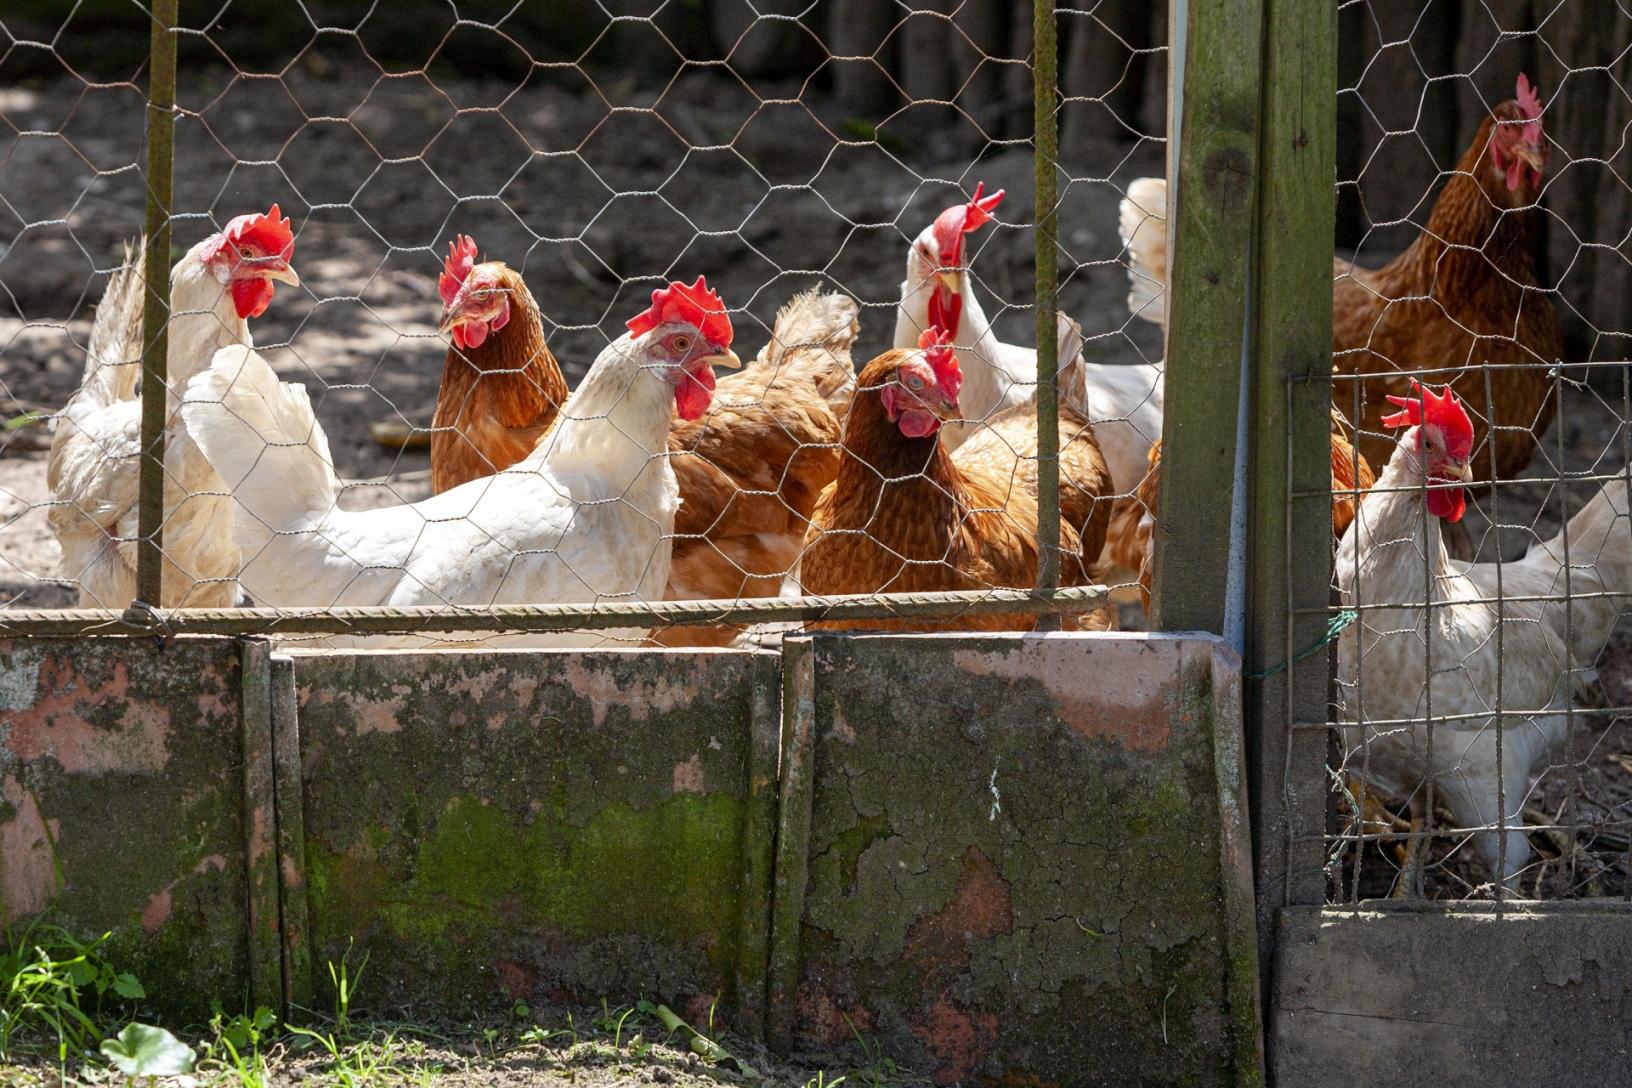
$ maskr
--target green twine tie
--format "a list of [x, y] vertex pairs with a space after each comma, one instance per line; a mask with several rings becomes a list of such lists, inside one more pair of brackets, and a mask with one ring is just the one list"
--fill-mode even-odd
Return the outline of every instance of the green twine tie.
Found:
[[1358, 619], [1358, 612], [1350, 609], [1344, 609], [1335, 614], [1329, 622], [1325, 634], [1319, 641], [1294, 655], [1290, 660], [1284, 661], [1261, 672], [1244, 672], [1247, 679], [1262, 680], [1281, 672], [1290, 666], [1301, 662], [1327, 647], [1340, 636], [1341, 632]]

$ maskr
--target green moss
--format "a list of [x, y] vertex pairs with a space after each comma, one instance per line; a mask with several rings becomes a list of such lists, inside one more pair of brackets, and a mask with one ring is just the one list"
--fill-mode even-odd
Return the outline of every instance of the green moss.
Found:
[[717, 939], [734, 933], [738, 911], [735, 893], [721, 897], [718, 889], [738, 887], [743, 802], [725, 795], [681, 795], [644, 811], [613, 803], [582, 827], [540, 818], [528, 825], [503, 808], [458, 795], [448, 802], [423, 841], [411, 852], [408, 873], [392, 873], [373, 856], [396, 846], [382, 829], [370, 826], [350, 848], [335, 854], [312, 843], [308, 850], [308, 879], [314, 917], [324, 919], [321, 940], [364, 934], [381, 921], [393, 939], [432, 955], [483, 933], [555, 931], [573, 940], [630, 934], [681, 944], [710, 943], [716, 967], [728, 967], [735, 941]]

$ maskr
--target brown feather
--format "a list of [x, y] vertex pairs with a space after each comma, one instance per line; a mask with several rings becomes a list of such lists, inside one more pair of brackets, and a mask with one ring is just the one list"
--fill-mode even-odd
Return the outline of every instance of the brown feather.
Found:
[[[995, 438], [965, 462], [962, 446], [955, 456], [944, 449], [938, 435], [908, 439], [886, 415], [878, 392], [912, 353], [896, 350], [873, 359], [857, 381], [860, 388], [847, 416], [838, 477], [818, 504], [801, 563], [803, 588], [818, 595], [973, 590], [998, 587], [1029, 588], [1035, 584], [1039, 558], [1034, 460], [1029, 487], [1023, 482], [1026, 451], [1035, 449], [1035, 438], [1010, 420], [1006, 443]], [[896, 631], [1031, 630], [1036, 620], [1027, 614], [941, 619], [813, 623], [811, 629], [863, 629]], [[1090, 584], [1095, 573], [1081, 562], [1081, 542], [1076, 527], [1061, 517], [1062, 584]], [[1112, 622], [1108, 607], [1067, 623], [1073, 629], [1106, 629]], [[1091, 488], [1099, 484], [1091, 475], [1081, 483]], [[1080, 439], [1081, 431], [1064, 431]]]
[[1354, 383], [1336, 382], [1333, 403], [1361, 427], [1360, 450], [1371, 463], [1386, 463], [1395, 441], [1381, 425], [1381, 416], [1395, 410], [1384, 398], [1409, 393], [1409, 379], [1394, 373], [1401, 369], [1476, 367], [1482, 363], [1519, 365], [1490, 371], [1489, 405], [1482, 369], [1457, 370], [1451, 383], [1467, 404], [1475, 425], [1474, 478], [1491, 480], [1491, 451], [1481, 448], [1492, 417], [1499, 428], [1495, 438], [1495, 474], [1502, 479], [1517, 475], [1529, 462], [1556, 409], [1547, 369], [1563, 355], [1562, 337], [1553, 303], [1537, 281], [1540, 207], [1518, 205], [1529, 197], [1509, 192], [1490, 162], [1489, 139], [1496, 118], [1518, 118], [1516, 104], [1506, 101], [1487, 119], [1447, 182], [1424, 229], [1406, 252], [1377, 271], [1335, 261], [1333, 347], [1335, 373], [1367, 375], [1355, 392]]
[[[838, 473], [842, 414], [855, 383], [850, 351], [859, 330], [856, 302], [843, 295], [812, 289], [793, 298], [778, 314], [771, 339], [754, 362], [718, 381], [710, 411], [696, 421], [675, 420], [668, 442], [682, 500], [676, 520], [667, 599], [774, 598], [798, 557], [817, 499]], [[667, 646], [728, 645], [742, 633], [738, 626], [718, 625], [707, 627], [675, 627], [654, 632], [654, 641]]]
[[434, 494], [507, 468], [526, 457], [555, 420], [568, 392], [560, 367], [547, 345], [538, 307], [520, 275], [497, 261], [488, 265], [509, 290], [512, 309], [509, 322], [473, 350], [450, 347], [446, 357], [434, 418], [431, 445], [432, 486]]

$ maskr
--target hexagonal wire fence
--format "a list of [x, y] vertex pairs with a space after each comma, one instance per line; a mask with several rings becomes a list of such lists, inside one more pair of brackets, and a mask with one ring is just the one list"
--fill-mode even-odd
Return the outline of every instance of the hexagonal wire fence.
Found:
[[[256, 631], [336, 645], [720, 643], [760, 640], [803, 620], [1029, 628], [1036, 614], [1065, 613], [1067, 626], [1137, 625], [1142, 507], [1135, 496], [1161, 416], [1160, 337], [1129, 314], [1118, 206], [1134, 176], [1161, 173], [1166, 111], [1165, 12], [1130, 3], [1061, 11], [1036, 44], [1030, 9], [999, 2], [618, 3], [377, 5], [345, 0], [229, 0], [165, 30], [174, 2], [126, 6], [80, 0], [67, 10], [25, 3], [4, 17], [0, 199], [8, 222], [0, 275], [0, 377], [8, 442], [0, 467], [0, 631]], [[1060, 377], [1063, 522], [1049, 513], [1054, 355], [1083, 360]], [[947, 327], [956, 353], [919, 350], [924, 324]], [[142, 279], [173, 267], [169, 317]], [[712, 294], [652, 294], [704, 274]], [[746, 367], [713, 373], [731, 347]], [[1067, 59], [1063, 86], [1052, 80], [1055, 48]]]
[[[1293, 851], [1318, 839], [1328, 900], [1628, 897], [1632, 839], [1631, 644], [1621, 619], [1632, 570], [1629, 475], [1628, 264], [1623, 248], [1629, 204], [1626, 135], [1632, 116], [1632, 11], [1536, 2], [1376, 3], [1354, 0], [1340, 7], [1338, 216], [1334, 295], [1332, 470], [1337, 553], [1328, 619], [1336, 644], [1328, 716], [1292, 726], [1330, 745], [1327, 828], [1294, 828]], [[1325, 493], [1293, 493], [1291, 503], [1326, 503]], [[1440, 401], [1448, 382], [1457, 404]]]

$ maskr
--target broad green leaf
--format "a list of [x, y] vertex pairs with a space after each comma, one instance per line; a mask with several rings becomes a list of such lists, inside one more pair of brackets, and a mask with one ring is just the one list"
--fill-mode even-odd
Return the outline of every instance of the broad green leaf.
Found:
[[145, 998], [145, 991], [138, 979], [134, 975], [127, 973], [122, 973], [114, 976], [112, 983], [114, 990], [122, 997], [129, 999]]
[[100, 1052], [120, 1071], [129, 1076], [165, 1076], [189, 1073], [193, 1068], [195, 1055], [192, 1050], [165, 1029], [139, 1023], [128, 1024], [115, 1038], [103, 1040]]

